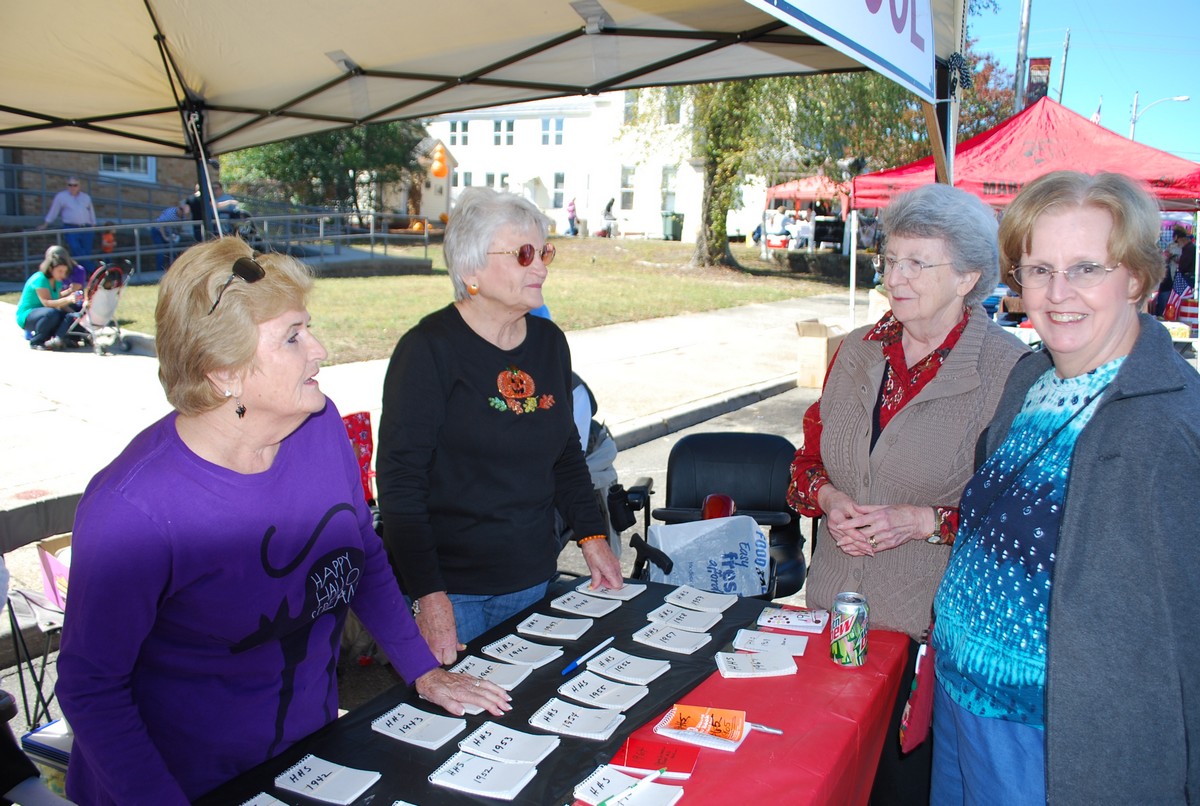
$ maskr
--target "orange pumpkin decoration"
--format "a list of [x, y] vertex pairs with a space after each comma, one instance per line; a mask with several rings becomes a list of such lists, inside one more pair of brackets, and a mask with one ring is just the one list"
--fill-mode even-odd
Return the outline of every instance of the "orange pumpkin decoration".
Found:
[[498, 375], [497, 380], [498, 391], [506, 398], [522, 399], [535, 395], [535, 383], [529, 374], [514, 367], [510, 367]]
[[446, 163], [439, 159], [435, 159], [431, 167], [431, 172], [434, 177], [439, 178], [445, 178], [448, 172], [448, 167]]

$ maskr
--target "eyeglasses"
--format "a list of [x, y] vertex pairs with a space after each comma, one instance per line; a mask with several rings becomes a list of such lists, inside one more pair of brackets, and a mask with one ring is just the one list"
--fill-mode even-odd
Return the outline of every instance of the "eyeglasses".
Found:
[[[518, 264], [523, 267], [528, 267], [532, 262], [537, 251], [532, 244], [526, 243], [514, 250], [496, 251], [490, 251], [485, 254], [509, 254], [516, 255]], [[550, 243], [545, 243], [540, 252], [540, 256], [544, 265], [551, 265], [556, 254], [556, 247]]]
[[229, 278], [221, 287], [212, 306], [207, 315], [212, 315], [222, 298], [225, 291], [231, 284], [235, 278], [239, 277], [249, 284], [257, 282], [265, 277], [265, 269], [252, 257], [241, 257], [234, 262]]
[[75, 182], [77, 183], [67, 183], [67, 187], [79, 187], [79, 183]]
[[928, 264], [912, 258], [895, 258], [890, 256], [876, 255], [872, 260], [872, 264], [876, 271], [884, 275], [894, 270], [898, 270], [901, 276], [907, 279], [915, 279], [922, 270], [944, 266], [953, 265], [952, 263]]
[[1047, 286], [1055, 274], [1063, 274], [1070, 285], [1080, 288], [1087, 288], [1096, 286], [1103, 282], [1110, 272], [1114, 271], [1120, 264], [1109, 267], [1093, 262], [1084, 261], [1062, 270], [1054, 270], [1047, 266], [1035, 265], [1019, 266], [1012, 270], [1013, 279], [1023, 288], [1039, 288]]

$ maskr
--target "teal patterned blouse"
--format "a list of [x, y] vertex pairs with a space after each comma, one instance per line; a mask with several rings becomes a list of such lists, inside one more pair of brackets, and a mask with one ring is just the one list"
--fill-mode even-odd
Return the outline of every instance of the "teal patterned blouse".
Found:
[[1030, 388], [1004, 442], [966, 485], [960, 505], [961, 521], [954, 549], [934, 602], [936, 621], [933, 637], [937, 677], [953, 700], [973, 714], [1043, 727], [1048, 610], [1063, 502], [1075, 442], [1095, 410], [1095, 401], [1115, 376], [1123, 357], [1075, 378], [1058, 378], [1051, 368]]

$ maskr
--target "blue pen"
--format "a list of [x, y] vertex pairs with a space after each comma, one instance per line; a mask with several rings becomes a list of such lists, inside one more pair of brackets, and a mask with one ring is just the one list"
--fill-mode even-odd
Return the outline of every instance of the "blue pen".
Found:
[[564, 676], [572, 672], [581, 665], [604, 648], [608, 646], [614, 640], [615, 636], [610, 636], [595, 647], [569, 664], [561, 673]]

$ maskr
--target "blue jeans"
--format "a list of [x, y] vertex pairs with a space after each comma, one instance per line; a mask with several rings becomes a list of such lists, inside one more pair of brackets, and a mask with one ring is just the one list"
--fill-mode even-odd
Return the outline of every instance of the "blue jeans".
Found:
[[51, 337], [56, 336], [61, 338], [65, 336], [69, 329], [73, 318], [61, 310], [45, 307], [39, 307], [28, 312], [25, 321], [25, 330], [33, 333], [31, 344], [41, 347]]
[[1044, 731], [1040, 728], [996, 718], [981, 717], [971, 713], [952, 700], [939, 681], [935, 686], [933, 721], [933, 761], [931, 806], [955, 806], [975, 804], [1045, 804]]
[[544, 596], [548, 586], [547, 581], [526, 589], [505, 594], [491, 595], [449, 594], [456, 622], [458, 639], [461, 643], [465, 644], [517, 613], [540, 600]]
[[96, 261], [89, 259], [85, 260], [80, 257], [92, 253], [94, 241], [94, 235], [93, 231], [80, 232], [72, 229], [72, 225], [64, 225], [68, 230], [63, 236], [66, 248], [73, 258], [87, 269], [89, 274], [96, 268]]

